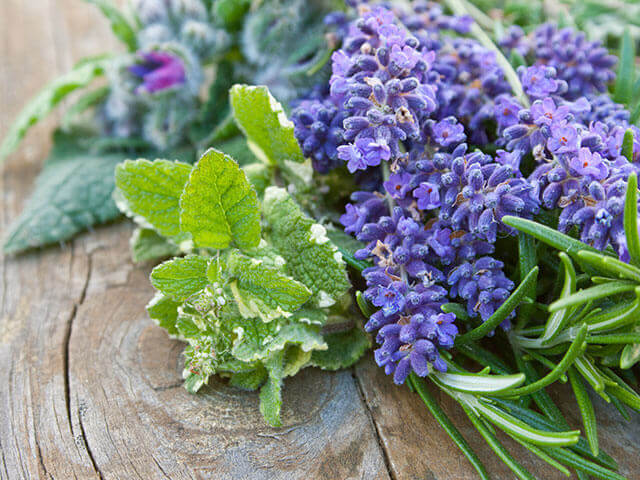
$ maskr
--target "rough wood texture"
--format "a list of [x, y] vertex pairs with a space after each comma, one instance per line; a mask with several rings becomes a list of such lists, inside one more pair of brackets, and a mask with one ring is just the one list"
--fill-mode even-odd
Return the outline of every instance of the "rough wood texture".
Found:
[[[310, 369], [285, 383], [284, 428], [268, 429], [259, 415], [257, 395], [237, 391], [216, 380], [198, 396], [188, 395], [181, 387], [181, 344], [171, 340], [148, 320], [143, 308], [153, 292], [147, 280], [150, 267], [131, 265], [127, 243], [131, 228], [122, 222], [81, 237], [65, 246], [2, 260], [0, 319], [0, 479], [175, 479], [198, 478], [235, 479], [474, 479], [474, 472], [414, 396], [395, 386], [367, 358], [355, 370], [333, 374]], [[82, 55], [98, 53], [115, 45], [105, 22], [93, 9], [78, 0], [0, 0], [0, 137], [26, 100], [46, 82], [67, 69]], [[55, 118], [36, 128], [2, 171], [0, 219], [3, 231], [19, 212], [47, 150]], [[632, 479], [640, 470], [637, 441], [640, 436], [640, 422], [626, 425], [609, 408], [603, 419], [601, 442], [622, 464], [622, 472]], [[469, 438], [497, 480], [513, 478], [503, 465], [494, 457], [451, 401], [443, 398], [445, 409]], [[520, 460], [542, 479], [560, 478], [556, 471], [539, 469], [540, 462], [516, 448]]]

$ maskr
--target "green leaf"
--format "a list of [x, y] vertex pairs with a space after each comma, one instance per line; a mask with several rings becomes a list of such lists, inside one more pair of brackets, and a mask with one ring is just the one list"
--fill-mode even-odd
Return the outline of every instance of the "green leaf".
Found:
[[363, 248], [364, 244], [360, 242], [350, 235], [346, 234], [343, 230], [333, 229], [328, 229], [327, 234], [329, 238], [337, 247], [346, 263], [353, 268], [360, 272], [367, 268], [372, 266], [371, 262], [364, 260], [359, 260], [355, 258], [355, 252]]
[[213, 7], [213, 15], [217, 22], [219, 22], [227, 31], [237, 31], [242, 25], [243, 18], [248, 11], [251, 5], [251, 0], [215, 0]]
[[578, 442], [580, 434], [579, 430], [559, 432], [553, 432], [537, 429], [533, 427], [513, 416], [490, 404], [480, 400], [476, 403], [472, 405], [482, 416], [501, 429], [510, 434], [524, 441], [543, 446], [567, 446], [574, 445]]
[[600, 253], [598, 250], [586, 244], [567, 235], [563, 234], [552, 228], [533, 221], [518, 217], [509, 216], [505, 216], [502, 220], [505, 224], [529, 235], [553, 247], [566, 253], [575, 258], [578, 252], [583, 250]]
[[14, 253], [66, 240], [89, 227], [110, 221], [118, 217], [120, 213], [112, 198], [114, 183], [113, 171], [116, 165], [126, 157], [124, 153], [96, 154], [65, 147], [54, 147], [36, 181], [34, 190], [20, 216], [13, 222], [5, 239], [4, 251], [8, 253]]
[[591, 265], [599, 274], [609, 277], [622, 279], [640, 283], [640, 269], [632, 265], [630, 265], [615, 258], [605, 255], [601, 253], [597, 254], [589, 251], [580, 251], [577, 255], [583, 264]]
[[106, 18], [110, 21], [112, 29], [117, 38], [121, 40], [128, 48], [129, 51], [135, 51], [137, 46], [136, 29], [116, 6], [111, 0], [83, 0], [86, 2], [94, 5], [98, 7]]
[[582, 289], [567, 297], [555, 301], [549, 305], [549, 311], [554, 312], [569, 307], [577, 306], [583, 304], [587, 301], [610, 297], [615, 295], [632, 291], [636, 288], [635, 284], [629, 282], [615, 281], [591, 287], [586, 289]]
[[154, 268], [151, 274], [151, 281], [154, 287], [165, 295], [170, 297], [176, 300], [183, 301], [203, 289], [208, 285], [207, 270], [210, 258], [194, 255], [173, 259], [159, 265]]
[[599, 453], [597, 430], [597, 426], [593, 404], [589, 398], [584, 385], [576, 370], [572, 367], [568, 372], [570, 382], [580, 410], [587, 439], [593, 455], [597, 457]]
[[345, 263], [338, 249], [328, 238], [324, 227], [316, 223], [304, 214], [285, 190], [277, 187], [270, 187], [266, 190], [263, 205], [263, 214], [268, 224], [267, 234], [272, 244], [286, 261], [285, 269], [288, 273], [311, 289], [313, 296], [310, 303], [314, 306], [328, 307], [336, 303], [351, 287], [347, 276]]
[[[625, 346], [622, 352], [620, 359], [620, 368], [624, 369], [628, 369], [634, 366], [640, 359], [640, 339], [634, 343], [630, 343]], [[636, 335], [640, 335], [640, 326], [635, 328]]]
[[522, 384], [525, 380], [525, 375], [521, 373], [510, 375], [494, 375], [466, 373], [446, 373], [434, 371], [430, 374], [435, 376], [445, 386], [454, 390], [472, 394], [492, 394], [505, 391], [516, 387]]
[[163, 236], [172, 237], [180, 235], [180, 197], [192, 170], [192, 166], [184, 163], [159, 159], [154, 161], [141, 160], [128, 160], [118, 165], [115, 170], [116, 198], [118, 205], [122, 211], [142, 225], [148, 224]]
[[313, 366], [318, 367], [324, 370], [337, 370], [350, 367], [357, 362], [370, 347], [370, 342], [368, 337], [364, 331], [358, 326], [346, 332], [340, 332], [323, 335], [328, 347], [325, 351], [317, 350], [313, 351], [310, 362]]
[[624, 135], [622, 145], [622, 149], [621, 151], [623, 156], [632, 164], [634, 160], [634, 151], [633, 153], [634, 147], [633, 145], [634, 141], [634, 134], [632, 129], [627, 129]]
[[621, 46], [619, 56], [620, 61], [616, 77], [616, 82], [613, 100], [628, 107], [633, 99], [633, 88], [635, 80], [635, 43], [628, 29], [626, 29], [622, 37]]
[[245, 173], [249, 181], [254, 187], [259, 196], [263, 196], [266, 189], [269, 186], [274, 182], [272, 169], [263, 163], [258, 163], [254, 163], [243, 166], [242, 169]]
[[190, 393], [195, 394], [205, 383], [206, 377], [198, 374], [189, 373], [186, 377], [183, 385], [186, 390]]
[[529, 291], [531, 284], [536, 281], [539, 268], [535, 266], [516, 289], [494, 313], [490, 318], [478, 327], [462, 335], [457, 336], [455, 340], [456, 345], [460, 345], [477, 340], [485, 336], [495, 329], [499, 324], [503, 322], [512, 311], [520, 304], [524, 297]]
[[234, 373], [231, 377], [229, 383], [231, 386], [245, 390], [254, 391], [256, 390], [264, 383], [268, 376], [267, 371], [261, 363], [255, 369], [247, 372]]
[[637, 176], [635, 172], [629, 176], [625, 198], [624, 221], [624, 226], [626, 241], [631, 263], [640, 267], [640, 236], [638, 232], [638, 198], [637, 194], [638, 188]]
[[[545, 326], [545, 330], [541, 340], [543, 344], [550, 341], [565, 327], [573, 309], [566, 308], [553, 312], [549, 317]], [[559, 298], [566, 298], [575, 292], [576, 286], [576, 274], [572, 263], [569, 257], [564, 252], [560, 252], [560, 258], [564, 267], [564, 283]]]
[[220, 152], [210, 148], [194, 167], [180, 200], [181, 213], [180, 218], [181, 229], [192, 234], [196, 246], [222, 249], [228, 247], [232, 242], [240, 248], [245, 249], [257, 246], [260, 241], [260, 216], [256, 191], [249, 183], [245, 175], [234, 160]]
[[258, 158], [268, 164], [281, 165], [286, 160], [301, 163], [305, 160], [301, 150], [294, 136], [293, 124], [287, 117], [280, 103], [276, 101], [270, 93], [267, 87], [259, 86], [235, 85], [230, 92], [231, 105], [236, 121], [246, 137], [250, 148]]
[[253, 319], [240, 322], [235, 330], [237, 335], [231, 353], [239, 360], [246, 362], [252, 362], [265, 359], [277, 352], [285, 350], [288, 346], [297, 345], [305, 352], [310, 352], [316, 350], [326, 350], [328, 347], [321, 334], [318, 326], [313, 326], [291, 321], [276, 320], [268, 323]]
[[587, 325], [583, 324], [579, 329], [572, 343], [562, 359], [552, 371], [544, 377], [534, 382], [518, 388], [514, 390], [507, 391], [500, 396], [518, 397], [534, 393], [551, 384], [560, 378], [574, 362], [577, 357], [581, 355], [585, 347], [585, 341], [587, 333]]
[[170, 336], [178, 336], [179, 334], [176, 324], [178, 317], [178, 309], [182, 303], [177, 301], [157, 291], [154, 297], [146, 307], [148, 313], [151, 319], [155, 321], [157, 325], [167, 330]]
[[75, 66], [69, 73], [65, 74], [51, 82], [32, 99], [24, 108], [11, 126], [4, 140], [0, 146], [0, 163], [12, 152], [13, 152], [30, 127], [34, 125], [48, 115], [67, 95], [80, 88], [84, 88], [97, 77], [103, 74], [107, 57], [99, 57], [82, 62]]
[[306, 286], [283, 273], [278, 269], [267, 266], [262, 260], [254, 259], [233, 251], [223, 261], [224, 276], [229, 279], [240, 314], [246, 318], [254, 318], [259, 316], [264, 321], [269, 321], [281, 316], [287, 316], [301, 307], [311, 297], [311, 292]]
[[132, 254], [132, 258], [135, 263], [144, 262], [161, 259], [178, 255], [180, 252], [180, 247], [158, 234], [155, 230], [143, 228], [137, 228], [134, 232], [130, 241]]
[[284, 352], [278, 352], [265, 362], [265, 366], [268, 372], [268, 377], [266, 382], [261, 389], [259, 396], [260, 400], [260, 410], [267, 423], [273, 427], [277, 427], [281, 426], [280, 413], [282, 402], [281, 392], [282, 384], [282, 379], [284, 375], [283, 368], [283, 360]]

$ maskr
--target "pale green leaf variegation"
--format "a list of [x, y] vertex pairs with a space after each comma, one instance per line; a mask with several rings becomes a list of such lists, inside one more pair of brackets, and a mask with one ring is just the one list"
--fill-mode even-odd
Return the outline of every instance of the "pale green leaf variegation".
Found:
[[164, 294], [176, 300], [183, 301], [206, 287], [209, 282], [207, 275], [207, 270], [210, 259], [206, 257], [194, 255], [177, 258], [163, 263], [154, 268], [151, 274], [151, 281], [154, 287]]
[[180, 199], [180, 222], [182, 231], [190, 233], [196, 246], [221, 249], [229, 247], [233, 243], [241, 249], [247, 249], [257, 246], [260, 241], [260, 217], [256, 192], [248, 181], [246, 176], [233, 159], [218, 151], [210, 149], [202, 157], [194, 168]]
[[267, 87], [259, 86], [235, 85], [230, 92], [231, 105], [236, 121], [246, 137], [250, 147], [256, 156], [266, 163], [271, 164], [283, 164], [285, 160], [301, 163], [305, 160], [301, 150], [294, 136], [294, 129], [293, 124], [287, 117], [280, 103], [272, 96]]
[[128, 160], [118, 165], [115, 172], [116, 190], [116, 200], [121, 210], [126, 214], [135, 218], [140, 218], [139, 223], [149, 225], [162, 235], [168, 237], [174, 237], [180, 235], [180, 197], [193, 167], [181, 162], [176, 162], [160, 159], [153, 161], [141, 159], [139, 160]]
[[328, 238], [324, 227], [316, 223], [302, 212], [290, 195], [283, 189], [276, 187], [270, 187], [264, 192], [263, 213], [268, 225], [268, 239], [286, 261], [285, 269], [290, 275], [299, 280], [313, 291], [311, 302], [314, 306], [327, 307], [336, 303], [349, 289], [350, 285], [346, 272], [346, 265], [338, 249]]
[[265, 322], [281, 316], [288, 316], [300, 308], [311, 297], [311, 292], [306, 286], [283, 273], [278, 269], [269, 267], [261, 260], [248, 257], [233, 251], [224, 259], [224, 275], [228, 280], [241, 315], [247, 318], [261, 317]]
[[233, 345], [232, 354], [238, 359], [245, 362], [250, 362], [265, 359], [274, 353], [283, 350], [290, 345], [297, 345], [305, 352], [327, 349], [327, 345], [322, 336], [319, 327], [307, 325], [288, 320], [281, 320], [267, 323], [255, 321], [245, 321], [238, 325], [235, 330], [237, 337]]

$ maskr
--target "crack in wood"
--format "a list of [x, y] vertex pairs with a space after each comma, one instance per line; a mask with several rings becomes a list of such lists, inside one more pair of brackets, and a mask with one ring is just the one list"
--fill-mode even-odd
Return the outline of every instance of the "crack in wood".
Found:
[[371, 425], [372, 425], [376, 440], [380, 448], [386, 469], [389, 476], [392, 480], [398, 480], [392, 469], [388, 451], [387, 450], [382, 439], [378, 426], [370, 406], [367, 401], [364, 393], [363, 386], [354, 369], [351, 369], [351, 375], [356, 386], [361, 401], [365, 408], [366, 413]]

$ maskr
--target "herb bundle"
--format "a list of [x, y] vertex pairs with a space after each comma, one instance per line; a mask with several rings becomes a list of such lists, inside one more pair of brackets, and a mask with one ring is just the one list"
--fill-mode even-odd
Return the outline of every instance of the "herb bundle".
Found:
[[[629, 410], [640, 411], [634, 367], [640, 359], [640, 247], [637, 174], [640, 157], [634, 41], [629, 31], [619, 37], [620, 58], [581, 32], [551, 24], [504, 27], [465, 0], [447, 0], [444, 7], [427, 1], [352, 2], [305, 29], [272, 27], [277, 8], [258, 16], [262, 2], [239, 11], [241, 2], [214, 1], [209, 10], [227, 21], [207, 34], [174, 18], [169, 38], [200, 39], [188, 56], [177, 46], [140, 52], [115, 73], [129, 79], [121, 92], [115, 79], [95, 117], [129, 141], [145, 140], [153, 154], [140, 150], [101, 154], [100, 159], [149, 158], [121, 162], [116, 166], [114, 203], [138, 225], [131, 242], [135, 261], [165, 260], [150, 275], [157, 293], [147, 308], [151, 319], [185, 343], [185, 387], [194, 393], [216, 373], [241, 389], [260, 390], [260, 409], [269, 424], [279, 427], [282, 379], [310, 365], [330, 370], [349, 367], [368, 351], [373, 334], [375, 361], [396, 384], [406, 384], [424, 403], [483, 479], [489, 477], [481, 461], [435, 400], [425, 382], [453, 397], [489, 446], [519, 479], [536, 478], [514, 459], [496, 435], [496, 428], [568, 477], [573, 469], [579, 478], [621, 479], [615, 459], [599, 447], [597, 413], [589, 395], [599, 395], [629, 419]], [[311, 47], [294, 52], [296, 73], [261, 62], [266, 49], [259, 39], [292, 38], [301, 30], [323, 39], [324, 53]], [[213, 103], [189, 107], [202, 101], [190, 84], [192, 65], [203, 65], [213, 54], [219, 73], [230, 67], [235, 74], [212, 86]], [[546, 390], [557, 382], [569, 383], [582, 418], [581, 429], [572, 429]], [[163, 10], [166, 3], [148, 0], [143, 18], [158, 22], [157, 9], [180, 18], [192, 10]], [[175, 149], [187, 146], [202, 155], [194, 166], [176, 159]], [[73, 159], [74, 137], [61, 136], [53, 152]], [[252, 37], [240, 60], [232, 47], [244, 21], [243, 42]], [[310, 9], [301, 7], [296, 22], [311, 22]], [[150, 128], [155, 114], [163, 119], [161, 130]], [[114, 122], [110, 102], [119, 105], [121, 116]], [[268, 86], [233, 85], [236, 80]], [[298, 3], [276, 2], [282, 10]], [[184, 107], [194, 116], [186, 118], [178, 111]]]

